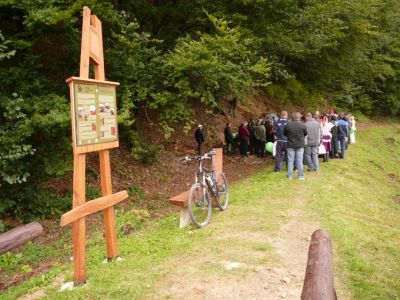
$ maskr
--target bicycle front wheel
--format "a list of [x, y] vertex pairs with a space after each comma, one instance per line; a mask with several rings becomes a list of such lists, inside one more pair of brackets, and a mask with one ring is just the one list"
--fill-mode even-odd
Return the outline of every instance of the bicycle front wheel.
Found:
[[229, 193], [228, 192], [228, 185], [226, 177], [224, 173], [218, 173], [216, 176], [216, 181], [217, 185], [216, 190], [216, 195], [217, 205], [220, 210], [225, 210], [228, 206]]
[[209, 193], [207, 189], [202, 187], [200, 183], [196, 183], [192, 185], [190, 190], [189, 195], [188, 207], [189, 215], [193, 223], [200, 228], [205, 226], [209, 223], [211, 216], [211, 201]]

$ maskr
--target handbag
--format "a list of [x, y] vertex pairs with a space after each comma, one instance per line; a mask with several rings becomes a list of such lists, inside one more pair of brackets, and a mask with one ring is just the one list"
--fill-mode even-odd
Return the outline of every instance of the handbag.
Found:
[[324, 145], [322, 144], [320, 144], [318, 150], [318, 154], [326, 154], [326, 150]]

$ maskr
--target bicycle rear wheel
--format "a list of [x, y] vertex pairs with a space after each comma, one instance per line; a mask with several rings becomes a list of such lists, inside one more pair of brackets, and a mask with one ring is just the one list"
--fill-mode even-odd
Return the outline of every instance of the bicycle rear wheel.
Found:
[[209, 193], [207, 189], [202, 187], [200, 183], [196, 183], [192, 185], [190, 190], [189, 195], [188, 207], [189, 215], [193, 223], [200, 228], [205, 226], [209, 223], [211, 216], [211, 201]]
[[217, 205], [220, 210], [225, 210], [228, 206], [229, 195], [228, 190], [228, 185], [226, 177], [224, 173], [218, 173], [216, 176], [216, 184], [217, 182], [216, 195]]

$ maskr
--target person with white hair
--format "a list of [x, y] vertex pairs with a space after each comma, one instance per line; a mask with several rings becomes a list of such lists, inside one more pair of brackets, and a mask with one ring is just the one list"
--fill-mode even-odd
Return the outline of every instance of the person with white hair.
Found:
[[202, 151], [202, 143], [203, 145], [205, 138], [204, 140], [203, 125], [199, 124], [195, 132], [195, 137], [197, 144], [197, 149], [198, 155], [201, 155]]

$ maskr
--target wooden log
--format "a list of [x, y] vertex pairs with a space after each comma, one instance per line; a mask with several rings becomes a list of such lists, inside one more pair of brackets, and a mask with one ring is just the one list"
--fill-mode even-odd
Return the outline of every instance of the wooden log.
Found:
[[317, 230], [312, 235], [308, 255], [308, 259], [305, 276], [302, 294], [301, 297], [302, 300], [337, 300], [337, 297], [334, 286], [332, 250], [332, 243], [329, 234], [323, 230]]
[[0, 235], [0, 255], [7, 252], [36, 238], [43, 234], [43, 229], [42, 225], [36, 222], [31, 223], [17, 227], [7, 232]]

